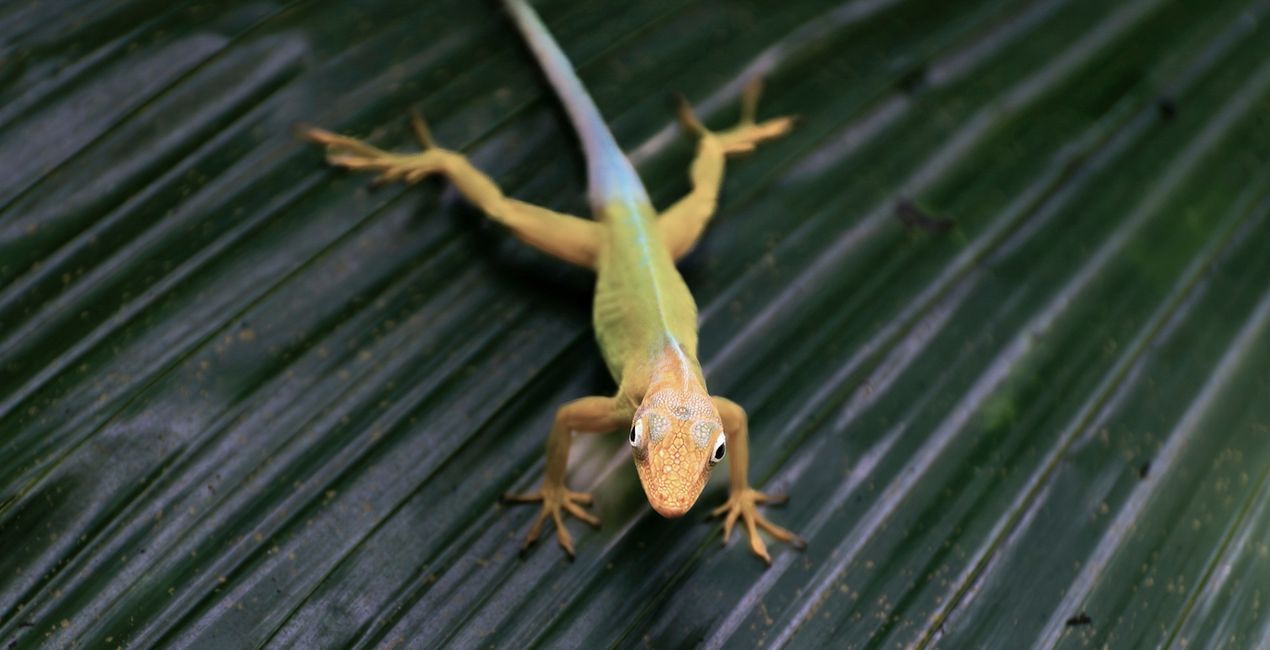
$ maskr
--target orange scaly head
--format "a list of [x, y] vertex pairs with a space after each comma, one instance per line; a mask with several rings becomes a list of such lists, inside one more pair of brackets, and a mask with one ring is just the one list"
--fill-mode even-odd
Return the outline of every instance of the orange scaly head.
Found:
[[712, 469], [725, 455], [725, 438], [719, 414], [702, 383], [680, 355], [668, 355], [656, 367], [649, 388], [634, 416], [629, 439], [638, 473], [650, 503], [659, 514], [670, 518], [682, 516], [691, 508], [702, 491]]

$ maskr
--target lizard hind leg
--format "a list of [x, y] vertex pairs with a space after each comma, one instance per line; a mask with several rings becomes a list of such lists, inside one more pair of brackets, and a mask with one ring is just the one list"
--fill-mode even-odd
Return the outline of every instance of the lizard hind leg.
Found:
[[688, 102], [680, 95], [678, 99], [678, 110], [679, 118], [684, 127], [702, 137], [714, 138], [720, 146], [724, 154], [734, 155], [752, 152], [759, 143], [778, 138], [786, 134], [793, 128], [795, 117], [784, 116], [757, 122], [757, 105], [762, 93], [762, 79], [755, 79], [745, 87], [741, 100], [741, 119], [737, 125], [724, 131], [711, 131], [704, 126], [696, 116]]
[[422, 148], [420, 152], [412, 154], [400, 154], [385, 151], [357, 139], [317, 128], [308, 128], [301, 133], [304, 137], [326, 147], [327, 153], [326, 161], [331, 165], [359, 171], [377, 171], [381, 173], [375, 180], [376, 184], [402, 180], [412, 184], [431, 174], [445, 171], [444, 154], [451, 153], [437, 147], [424, 121], [417, 111], [411, 111], [411, 129]]
[[674, 260], [680, 259], [696, 244], [716, 209], [727, 156], [747, 153], [754, 150], [759, 143], [780, 137], [792, 129], [795, 120], [791, 117], [780, 117], [760, 122], [756, 121], [757, 104], [761, 93], [761, 82], [756, 80], [747, 86], [742, 97], [742, 113], [740, 122], [734, 127], [725, 131], [713, 132], [702, 124], [684, 98], [679, 96], [679, 118], [686, 129], [699, 137], [697, 154], [690, 168], [691, 191], [663, 213], [658, 221], [660, 233]]
[[438, 147], [421, 117], [415, 112], [411, 120], [412, 131], [422, 147], [420, 152], [405, 154], [388, 152], [356, 139], [313, 127], [302, 132], [304, 137], [326, 147], [328, 164], [352, 170], [378, 172], [376, 183], [396, 181], [415, 183], [432, 174], [441, 174], [448, 178], [462, 195], [490, 218], [506, 227], [520, 240], [550, 255], [585, 268], [593, 268], [601, 245], [602, 226], [596, 222], [553, 211], [505, 196], [493, 180], [478, 169], [461, 153]]

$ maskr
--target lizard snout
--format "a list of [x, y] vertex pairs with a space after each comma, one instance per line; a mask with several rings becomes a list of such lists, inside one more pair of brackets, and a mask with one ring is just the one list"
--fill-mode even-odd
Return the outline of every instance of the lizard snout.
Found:
[[691, 504], [683, 505], [672, 505], [653, 502], [650, 504], [656, 512], [664, 517], [671, 519], [678, 518], [684, 516], [691, 507]]

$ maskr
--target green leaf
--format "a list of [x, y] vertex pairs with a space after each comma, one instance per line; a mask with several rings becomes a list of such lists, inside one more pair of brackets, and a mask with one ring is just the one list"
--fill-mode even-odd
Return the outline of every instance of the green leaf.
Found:
[[1270, 288], [1270, 4], [1262, 0], [913, 0], [536, 3], [662, 207], [686, 191], [691, 142], [674, 124], [669, 93], [682, 90], [712, 126], [730, 123], [745, 79], [766, 77], [762, 115], [800, 115], [796, 132], [730, 164], [718, 217], [682, 269], [701, 306], [701, 354], [711, 389], [747, 406], [752, 427], [751, 482], [792, 499], [769, 516], [809, 539], [805, 552], [776, 544], [767, 568], [703, 514], [727, 492], [719, 471], [692, 515], [665, 521], [648, 508], [620, 437], [588, 437], [575, 444], [569, 484], [595, 492], [601, 530], [570, 523], [579, 554], [571, 564], [550, 539], [517, 556], [534, 509], [496, 506], [500, 492], [533, 488], [542, 473], [542, 441], [558, 404], [613, 390], [591, 338], [589, 276], [524, 248], [439, 183], [369, 189], [366, 177], [333, 171], [293, 129], [316, 124], [402, 151], [412, 147], [403, 116], [420, 108], [442, 144], [465, 152], [514, 196], [561, 210], [585, 211], [582, 161], [570, 126], [510, 24], [491, 2], [92, 3], [61, 0], [0, 6], [0, 516], [0, 642], [13, 647], [483, 646], [1102, 647], [1263, 647], [1270, 643]]

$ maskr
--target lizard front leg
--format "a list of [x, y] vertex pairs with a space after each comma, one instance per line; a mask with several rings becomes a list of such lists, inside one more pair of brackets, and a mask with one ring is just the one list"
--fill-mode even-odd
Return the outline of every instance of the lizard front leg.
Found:
[[592, 502], [590, 493], [575, 492], [566, 488], [565, 481], [569, 452], [574, 432], [585, 433], [615, 431], [629, 424], [632, 412], [620, 398], [595, 396], [578, 399], [559, 408], [547, 444], [545, 473], [542, 487], [538, 491], [525, 494], [506, 494], [503, 498], [504, 502], [521, 503], [542, 503], [541, 510], [528, 532], [522, 546], [523, 551], [536, 541], [547, 518], [551, 517], [556, 527], [558, 544], [572, 557], [574, 553], [572, 539], [564, 523], [565, 512], [593, 526], [599, 527], [600, 520], [581, 507]]
[[761, 93], [761, 83], [756, 81], [747, 86], [742, 99], [742, 115], [740, 123], [731, 129], [719, 132], [711, 132], [698, 120], [685, 100], [680, 96], [679, 117], [685, 127], [699, 136], [698, 151], [690, 169], [691, 192], [664, 212], [658, 220], [658, 226], [663, 240], [670, 250], [673, 259], [678, 260], [695, 245], [716, 208], [727, 156], [751, 152], [760, 142], [777, 138], [789, 132], [793, 125], [793, 118], [781, 117], [756, 123], [757, 104]]
[[728, 500], [721, 506], [712, 511], [711, 517], [724, 516], [723, 543], [727, 543], [734, 525], [739, 517], [746, 527], [752, 551], [770, 565], [771, 560], [765, 545], [757, 530], [761, 527], [775, 538], [799, 548], [805, 547], [805, 541], [793, 532], [772, 523], [757, 511], [757, 505], [765, 503], [776, 504], [786, 502], [789, 497], [783, 496], [767, 495], [750, 487], [748, 483], [748, 425], [746, 413], [741, 406], [725, 398], [715, 396], [711, 397], [721, 417], [728, 451], [731, 488]]
[[413, 184], [432, 174], [442, 174], [450, 180], [464, 197], [527, 244], [562, 260], [587, 268], [594, 268], [601, 240], [601, 226], [596, 222], [556, 212], [505, 196], [491, 179], [472, 165], [463, 154], [436, 147], [421, 117], [413, 113], [411, 125], [424, 151], [412, 154], [399, 154], [384, 151], [356, 139], [315, 128], [307, 129], [303, 136], [326, 147], [328, 163], [349, 169], [379, 171], [378, 182], [401, 180]]

